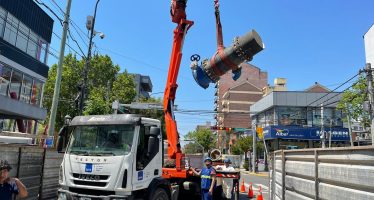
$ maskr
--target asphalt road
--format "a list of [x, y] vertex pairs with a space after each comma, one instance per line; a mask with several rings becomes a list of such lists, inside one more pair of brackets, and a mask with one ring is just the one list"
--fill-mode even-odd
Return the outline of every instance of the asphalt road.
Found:
[[262, 190], [263, 200], [269, 200], [269, 179], [268, 174], [259, 174], [253, 175], [255, 174], [249, 174], [245, 172], [243, 172], [242, 171], [241, 176], [240, 184], [242, 184], [242, 180], [244, 180], [245, 187], [246, 191], [246, 193], [242, 193], [241, 192], [239, 200], [244, 200], [244, 199], [248, 200], [248, 190], [250, 182], [252, 182], [252, 187], [254, 191], [255, 198], [253, 199], [256, 199], [256, 195], [259, 193], [259, 189], [261, 186]]

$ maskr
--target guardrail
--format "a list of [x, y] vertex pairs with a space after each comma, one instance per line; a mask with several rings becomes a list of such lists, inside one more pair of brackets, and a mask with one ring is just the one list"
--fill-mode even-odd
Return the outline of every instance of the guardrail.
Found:
[[318, 149], [282, 150], [274, 152], [270, 172], [270, 196], [272, 200], [299, 199], [307, 200], [312, 199], [329, 199], [374, 199], [374, 146], [362, 146], [360, 147], [340, 148]]

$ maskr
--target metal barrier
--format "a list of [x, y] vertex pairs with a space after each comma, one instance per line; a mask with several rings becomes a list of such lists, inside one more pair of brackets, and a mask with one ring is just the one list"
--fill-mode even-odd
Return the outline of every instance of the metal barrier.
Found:
[[0, 144], [0, 159], [5, 159], [8, 161], [12, 168], [10, 172], [10, 176], [19, 178], [23, 182], [27, 189], [29, 196], [28, 194], [27, 200], [45, 199], [57, 199], [58, 179], [59, 169], [62, 159], [63, 154], [58, 154], [53, 151], [55, 150], [48, 150], [35, 146], [23, 146], [14, 144], [10, 145]]
[[274, 152], [271, 166], [270, 177], [270, 198], [273, 200], [284, 199], [301, 199], [305, 200], [310, 199], [326, 199], [330, 200], [337, 199], [374, 199], [374, 146], [363, 146], [361, 147], [318, 149], [284, 150]]

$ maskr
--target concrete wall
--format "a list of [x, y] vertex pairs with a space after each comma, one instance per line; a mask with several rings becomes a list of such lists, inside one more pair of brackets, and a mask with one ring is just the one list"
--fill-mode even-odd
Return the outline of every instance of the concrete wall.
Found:
[[324, 199], [328, 200], [339, 199], [359, 199], [374, 200], [374, 146], [363, 146], [361, 147], [321, 149], [309, 149], [280, 151], [276, 151], [273, 155], [272, 164], [272, 168], [270, 172], [270, 193], [271, 199]]

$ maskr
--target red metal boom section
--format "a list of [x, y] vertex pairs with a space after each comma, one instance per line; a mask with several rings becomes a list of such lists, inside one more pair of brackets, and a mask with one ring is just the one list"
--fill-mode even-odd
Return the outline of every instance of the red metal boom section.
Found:
[[164, 108], [166, 131], [168, 143], [168, 155], [169, 159], [176, 159], [176, 170], [179, 171], [181, 170], [181, 162], [183, 155], [180, 147], [176, 121], [175, 122], [173, 111], [175, 97], [177, 86], [177, 79], [181, 61], [182, 57], [182, 51], [184, 39], [187, 32], [189, 28], [193, 25], [193, 21], [186, 20], [186, 15], [185, 11], [186, 5], [186, 0], [173, 0], [172, 2], [171, 11], [172, 21], [177, 24], [174, 34], [173, 44], [168, 74], [164, 96]]

